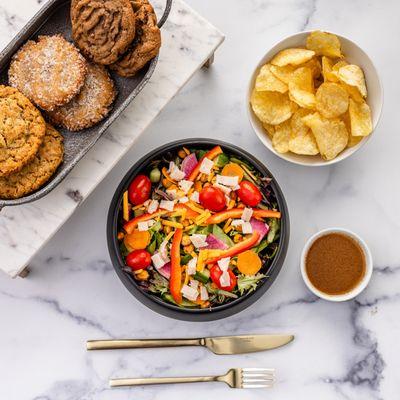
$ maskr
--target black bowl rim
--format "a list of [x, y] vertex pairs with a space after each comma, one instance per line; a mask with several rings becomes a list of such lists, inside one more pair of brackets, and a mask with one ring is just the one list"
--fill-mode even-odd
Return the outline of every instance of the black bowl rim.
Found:
[[[116, 189], [110, 204], [107, 220], [107, 238], [108, 248], [112, 264], [118, 276], [128, 291], [142, 303], [159, 314], [173, 318], [188, 321], [209, 321], [227, 317], [243, 310], [259, 299], [270, 287], [276, 279], [283, 265], [288, 248], [290, 232], [290, 223], [287, 205], [282, 190], [268, 168], [255, 157], [246, 151], [234, 145], [219, 140], [204, 138], [191, 138], [174, 141], [160, 146], [139, 159], [127, 172]], [[275, 193], [279, 208], [282, 214], [280, 242], [278, 251], [271, 265], [267, 276], [256, 290], [226, 304], [209, 309], [196, 309], [182, 308], [166, 302], [156, 296], [146, 292], [137, 285], [133, 278], [124, 272], [121, 268], [124, 264], [120, 254], [118, 241], [116, 236], [118, 220], [118, 212], [122, 199], [122, 194], [127, 188], [133, 177], [153, 159], [166, 152], [181, 146], [214, 146], [219, 145], [231, 152], [240, 156], [252, 164], [264, 175], [272, 178], [271, 185]]]

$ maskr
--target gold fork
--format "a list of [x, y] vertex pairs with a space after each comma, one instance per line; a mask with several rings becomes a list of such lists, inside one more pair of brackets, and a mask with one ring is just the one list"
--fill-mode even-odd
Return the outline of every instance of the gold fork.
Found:
[[234, 369], [230, 369], [226, 374], [219, 376], [206, 376], [184, 377], [143, 378], [133, 378], [111, 379], [109, 383], [111, 387], [132, 386], [136, 386], [158, 384], [185, 383], [206, 382], [224, 382], [232, 388], [269, 388], [273, 386], [275, 379], [275, 369], [259, 368], [236, 368]]

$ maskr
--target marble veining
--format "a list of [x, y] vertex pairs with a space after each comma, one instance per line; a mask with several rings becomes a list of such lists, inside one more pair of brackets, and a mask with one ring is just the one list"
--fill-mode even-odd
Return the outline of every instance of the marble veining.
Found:
[[[149, 85], [147, 93], [124, 114], [66, 182], [44, 211], [32, 205], [20, 212], [6, 213], [0, 220], [0, 258], [4, 258], [3, 247], [18, 247], [18, 252], [28, 254], [35, 245], [26, 240], [22, 246], [20, 236], [32, 234], [23, 224], [28, 217], [47, 224], [35, 222], [35, 237], [45, 237], [44, 225], [58, 223], [58, 212], [53, 203], [59, 202], [67, 213], [79, 206], [69, 220], [31, 261], [32, 271], [27, 279], [11, 279], [4, 274], [0, 276], [0, 377], [0, 399], [31, 400], [60, 400], [185, 399], [202, 400], [210, 396], [235, 400], [254, 399], [392, 400], [399, 398], [400, 342], [400, 259], [398, 249], [400, 226], [398, 149], [400, 145], [398, 122], [398, 66], [400, 62], [395, 39], [400, 35], [399, 4], [396, 0], [374, 2], [337, 0], [333, 2], [318, 0], [248, 0], [188, 0], [189, 4], [226, 34], [226, 43], [218, 50], [212, 69], [199, 71], [151, 124], [137, 117], [141, 113], [169, 100], [166, 91], [183, 85], [168, 68], [181, 69], [176, 57], [189, 58], [196, 66], [202, 57], [191, 49], [201, 46], [203, 57], [220, 35], [200, 18], [193, 27], [193, 11], [183, 6], [175, 8], [175, 16], [168, 25], [169, 37], [178, 41], [173, 57], [166, 57], [172, 49], [168, 44], [158, 70], [158, 78]], [[289, 206], [291, 222], [291, 239], [287, 259], [280, 275], [266, 295], [246, 311], [221, 321], [198, 324], [172, 320], [155, 314], [139, 303], [125, 290], [111, 267], [106, 246], [105, 214], [116, 186], [130, 166], [147, 152], [164, 143], [184, 137], [216, 137], [247, 149], [267, 165], [281, 186]], [[385, 108], [380, 125], [365, 147], [345, 162], [326, 168], [304, 168], [288, 164], [263, 148], [249, 126], [244, 100], [248, 77], [265, 51], [282, 37], [299, 30], [317, 28], [335, 31], [358, 42], [375, 62], [385, 89]], [[368, 288], [353, 301], [335, 304], [320, 300], [308, 292], [300, 277], [299, 256], [306, 239], [317, 230], [334, 226], [344, 227], [359, 233], [370, 246], [374, 261], [374, 272]], [[296, 334], [295, 342], [274, 351], [237, 356], [216, 356], [203, 348], [98, 352], [85, 352], [85, 340], [112, 337], [187, 337], [266, 332], [286, 332]], [[110, 390], [107, 384], [109, 377], [220, 373], [231, 367], [276, 367], [278, 382], [271, 391], [240, 391], [217, 385], [172, 386]], [[26, 21], [38, 6], [34, 0], [20, 0], [18, 10], [12, 2], [0, 0], [0, 32], [4, 45], [17, 29], [18, 21]], [[131, 129], [145, 130], [124, 157], [115, 156], [132, 141]], [[92, 194], [86, 182], [93, 184], [99, 177], [104, 178]], [[113, 170], [108, 173], [107, 153], [115, 157]], [[204, 37], [198, 33], [204, 28], [209, 34]], [[10, 227], [19, 225], [17, 232]]]

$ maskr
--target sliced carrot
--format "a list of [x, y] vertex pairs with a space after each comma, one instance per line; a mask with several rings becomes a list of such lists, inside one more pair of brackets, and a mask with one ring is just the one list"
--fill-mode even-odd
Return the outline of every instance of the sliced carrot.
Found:
[[238, 255], [237, 263], [237, 267], [239, 271], [243, 274], [248, 275], [254, 275], [258, 273], [262, 266], [261, 258], [252, 250], [246, 250]]
[[123, 194], [123, 218], [125, 221], [129, 221], [129, 204], [128, 195], [128, 191], [125, 191]]
[[224, 166], [221, 172], [221, 175], [226, 176], [235, 177], [233, 176], [238, 176], [238, 181], [241, 182], [243, 178], [244, 174], [242, 167], [235, 163], [228, 163], [228, 164]]
[[148, 231], [142, 231], [134, 230], [133, 232], [124, 236], [124, 243], [127, 248], [131, 251], [144, 249], [149, 245], [150, 241], [150, 235]]

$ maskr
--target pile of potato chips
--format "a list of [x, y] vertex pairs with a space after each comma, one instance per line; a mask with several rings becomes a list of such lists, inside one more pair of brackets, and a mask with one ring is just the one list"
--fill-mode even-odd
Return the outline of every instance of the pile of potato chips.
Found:
[[319, 155], [326, 160], [331, 160], [346, 148], [355, 145], [372, 131], [371, 111], [365, 100], [368, 95], [363, 71], [359, 66], [346, 62], [342, 53], [340, 41], [335, 35], [315, 30], [307, 37], [306, 48], [291, 48], [283, 50], [260, 69], [251, 98], [252, 109], [263, 125], [276, 151], [280, 153], [292, 152], [303, 155]]

